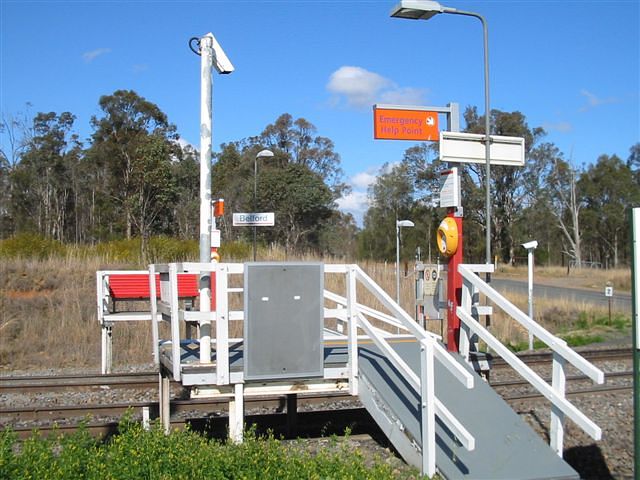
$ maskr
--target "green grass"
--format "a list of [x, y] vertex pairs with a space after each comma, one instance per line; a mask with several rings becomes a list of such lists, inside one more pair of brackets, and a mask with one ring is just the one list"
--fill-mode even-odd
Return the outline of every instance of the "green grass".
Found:
[[[609, 316], [597, 313], [582, 311], [577, 313], [577, 317], [573, 320], [569, 319], [564, 322], [556, 322], [556, 335], [566, 341], [570, 347], [578, 347], [607, 341], [613, 338], [619, 338], [621, 335], [626, 336], [630, 333], [632, 325], [630, 317], [615, 312], [609, 320]], [[507, 344], [508, 348], [515, 352], [523, 351], [528, 349], [528, 341], [512, 342]], [[534, 349], [543, 349], [549, 347], [543, 342], [536, 339], [534, 342]]]
[[28, 439], [19, 443], [15, 434], [8, 429], [0, 433], [0, 479], [93, 479], [97, 480], [178, 479], [281, 479], [372, 479], [419, 478], [418, 472], [407, 467], [401, 473], [381, 458], [367, 459], [356, 447], [343, 440], [331, 439], [328, 445], [311, 454], [301, 443], [284, 443], [272, 437], [259, 438], [250, 429], [241, 445], [209, 439], [189, 430], [174, 431], [167, 436], [157, 423], [147, 432], [137, 423], [125, 420], [121, 424], [119, 434], [104, 442], [95, 440], [84, 428], [71, 435], [53, 435], [45, 438], [36, 432]]

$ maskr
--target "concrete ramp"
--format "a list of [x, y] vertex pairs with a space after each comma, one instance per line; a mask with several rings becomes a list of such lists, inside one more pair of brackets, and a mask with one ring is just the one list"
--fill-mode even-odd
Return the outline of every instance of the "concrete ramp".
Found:
[[[467, 389], [444, 367], [436, 360], [435, 371], [436, 396], [467, 429], [475, 437], [476, 447], [472, 452], [467, 451], [437, 418], [436, 439], [436, 465], [439, 473], [447, 479], [502, 480], [579, 479], [579, 475], [565, 462], [552, 451], [549, 447], [511, 408], [499, 395], [477, 375], [473, 389]], [[366, 344], [359, 346], [359, 395], [363, 404], [405, 460], [419, 468], [421, 464], [421, 452], [419, 395], [375, 346]], [[413, 341], [396, 341], [392, 346], [416, 374], [420, 374], [419, 346]], [[461, 356], [455, 355], [456, 360], [472, 372]]]

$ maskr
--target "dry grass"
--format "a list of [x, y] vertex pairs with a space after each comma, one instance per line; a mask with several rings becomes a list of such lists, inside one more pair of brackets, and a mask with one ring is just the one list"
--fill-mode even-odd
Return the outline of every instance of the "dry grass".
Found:
[[[545, 283], [581, 288], [594, 289], [600, 291], [604, 290], [605, 285], [610, 281], [615, 290], [619, 290], [625, 292], [630, 292], [631, 288], [631, 272], [629, 268], [611, 269], [607, 270], [592, 268], [572, 269], [567, 273], [567, 267], [548, 267], [536, 265], [534, 269], [534, 282]], [[513, 267], [507, 266], [499, 266], [495, 274], [496, 277], [505, 278], [515, 278], [525, 280], [527, 279], [527, 266], [521, 266]]]
[[[50, 368], [79, 367], [89, 371], [99, 371], [100, 357], [100, 329], [96, 316], [95, 271], [102, 269], [127, 269], [140, 267], [106, 262], [101, 258], [85, 259], [70, 256], [66, 258], [41, 261], [23, 260], [5, 260], [0, 266], [0, 373], [25, 369], [46, 370]], [[150, 324], [144, 323], [120, 323], [113, 328], [113, 345], [114, 367], [116, 371], [129, 365], [152, 362]], [[537, 319], [552, 332], [567, 331], [587, 311], [593, 320], [601, 313], [566, 302], [536, 303]], [[359, 266], [390, 295], [395, 298], [395, 264], [364, 262]], [[520, 328], [497, 313], [492, 318], [493, 333], [506, 342], [516, 343], [526, 339], [526, 334]], [[407, 276], [401, 275], [400, 303], [410, 315], [414, 315], [414, 278], [411, 271]], [[344, 279], [337, 275], [327, 275], [325, 288], [344, 296]], [[357, 293], [360, 302], [382, 309], [372, 301], [372, 296], [360, 286]], [[625, 272], [606, 272], [613, 281], [623, 283]], [[511, 298], [522, 309], [526, 309], [526, 296]], [[243, 308], [238, 294], [230, 306], [235, 309]], [[232, 326], [231, 335], [241, 336], [241, 325]], [[273, 260], [283, 260], [287, 257], [278, 251], [273, 251]], [[430, 329], [440, 334], [440, 323], [431, 321]], [[601, 272], [590, 270], [584, 278], [593, 278]], [[320, 261], [318, 257], [306, 256], [294, 259]], [[522, 274], [515, 271], [501, 271], [502, 276]], [[536, 271], [539, 279], [547, 274]], [[550, 271], [550, 279], [558, 272]], [[583, 278], [577, 272], [573, 278]], [[598, 277], [597, 283], [605, 277]]]

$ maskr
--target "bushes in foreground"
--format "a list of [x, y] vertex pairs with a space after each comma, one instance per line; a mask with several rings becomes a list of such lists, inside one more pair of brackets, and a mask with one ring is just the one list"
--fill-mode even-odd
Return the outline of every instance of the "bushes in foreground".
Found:
[[[139, 424], [124, 422], [121, 426], [121, 433], [104, 442], [95, 441], [85, 429], [68, 436], [61, 435], [44, 438], [36, 433], [20, 444], [13, 432], [6, 430], [0, 434], [0, 479], [60, 479], [64, 478], [105, 480], [110, 479], [192, 479], [196, 478], [217, 479], [387, 479], [398, 478], [398, 472], [381, 459], [366, 460], [360, 451], [349, 447], [347, 442], [332, 441], [329, 447], [312, 454], [297, 443], [286, 444], [271, 437], [260, 439], [250, 431], [242, 445], [236, 445], [206, 438], [189, 430], [173, 432], [166, 437], [158, 424], [146, 432]], [[408, 477], [418, 478], [417, 474]]]

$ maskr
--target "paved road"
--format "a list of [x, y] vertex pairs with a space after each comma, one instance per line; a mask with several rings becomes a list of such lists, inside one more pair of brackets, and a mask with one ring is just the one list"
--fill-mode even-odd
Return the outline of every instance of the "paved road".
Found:
[[[598, 306], [604, 308], [608, 308], [608, 300], [604, 293], [604, 287], [602, 292], [593, 291], [568, 287], [561, 287], [536, 284], [534, 279], [534, 292], [533, 290], [534, 302], [539, 298], [560, 299]], [[505, 294], [512, 292], [527, 295], [528, 286], [526, 281], [493, 278], [491, 282], [493, 287], [501, 293]], [[631, 313], [631, 295], [623, 293], [615, 293], [612, 299], [612, 310]]]

